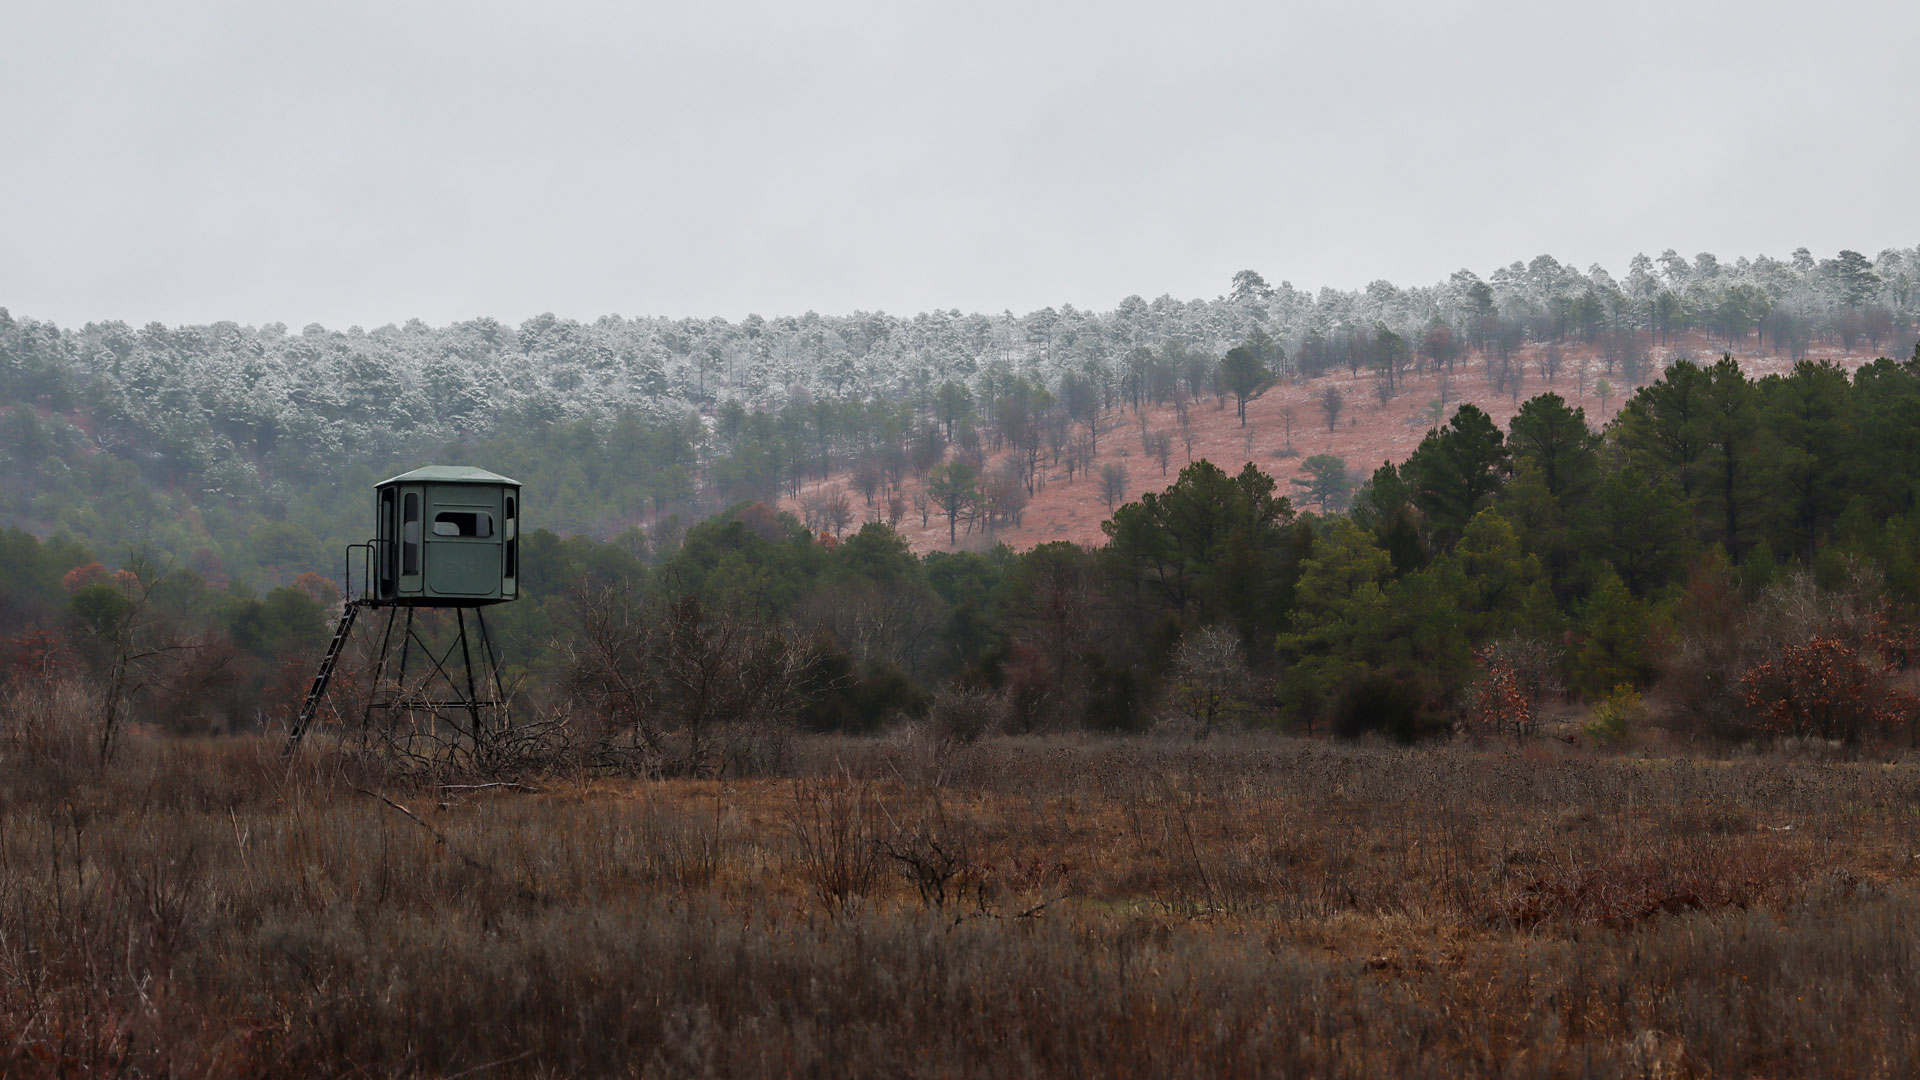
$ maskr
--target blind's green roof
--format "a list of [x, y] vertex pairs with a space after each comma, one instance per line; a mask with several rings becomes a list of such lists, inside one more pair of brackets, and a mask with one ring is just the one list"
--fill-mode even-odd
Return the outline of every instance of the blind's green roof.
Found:
[[482, 469], [466, 466], [445, 466], [435, 465], [420, 468], [389, 478], [376, 486], [381, 487], [397, 483], [466, 483], [519, 485], [519, 481]]

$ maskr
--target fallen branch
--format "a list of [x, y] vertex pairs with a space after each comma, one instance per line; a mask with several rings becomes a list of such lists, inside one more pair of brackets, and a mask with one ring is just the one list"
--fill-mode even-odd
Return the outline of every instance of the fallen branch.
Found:
[[531, 1056], [534, 1051], [529, 1050], [514, 1056], [487, 1063], [448, 1075], [444, 1080], [455, 1080], [500, 1066], [517, 1062]]
[[469, 855], [452, 844], [443, 833], [416, 815], [409, 809], [384, 795], [362, 788], [356, 787], [352, 789], [361, 794], [377, 799], [414, 822], [433, 836], [439, 845], [454, 855], [471, 868], [490, 874], [497, 874], [496, 868]]
[[1070, 890], [1039, 902], [1019, 912], [1009, 915], [986, 909], [959, 915], [948, 925], [949, 932], [972, 919], [990, 919], [999, 920], [1036, 918], [1044, 914], [1046, 909], [1052, 905], [1073, 896], [1073, 892]]
[[476, 784], [439, 784], [439, 791], [473, 791], [497, 788], [508, 788], [524, 791], [530, 794], [536, 794], [541, 793], [541, 789], [518, 782], [492, 782]]

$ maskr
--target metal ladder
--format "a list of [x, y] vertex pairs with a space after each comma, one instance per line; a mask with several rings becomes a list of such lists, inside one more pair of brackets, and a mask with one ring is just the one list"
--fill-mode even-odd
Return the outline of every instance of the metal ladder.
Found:
[[332, 639], [311, 684], [304, 702], [290, 730], [285, 753], [289, 754], [296, 748], [324, 698], [339, 655], [347, 642], [359, 611], [365, 601], [348, 599], [345, 603]]

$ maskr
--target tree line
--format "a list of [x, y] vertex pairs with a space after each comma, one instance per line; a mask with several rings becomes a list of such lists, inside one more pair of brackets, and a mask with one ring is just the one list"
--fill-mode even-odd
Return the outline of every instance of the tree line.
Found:
[[[1814, 345], [1906, 353], [1916, 329], [1920, 254], [1893, 247], [1872, 258], [1846, 250], [1831, 258], [1635, 257], [1622, 277], [1542, 256], [1483, 275], [1464, 270], [1430, 286], [1307, 291], [1245, 270], [1214, 300], [1127, 297], [1107, 312], [1064, 307], [1028, 313], [749, 317], [740, 321], [613, 317], [583, 323], [541, 315], [514, 328], [485, 318], [438, 328], [416, 322], [372, 329], [96, 324], [69, 329], [0, 311], [0, 521], [46, 536], [62, 530], [100, 551], [156, 550], [209, 576], [243, 576], [264, 587], [330, 564], [329, 552], [354, 539], [367, 483], [426, 458], [480, 451], [512, 459], [552, 527], [609, 538], [634, 525], [677, 518], [680, 527], [741, 500], [789, 498], [826, 475], [846, 474], [845, 507], [830, 493], [802, 513], [819, 529], [937, 514], [925, 473], [957, 456], [1003, 458], [1009, 444], [1021, 453], [959, 480], [949, 532], [988, 533], [1019, 520], [1042, 453], [1051, 469], [1101, 478], [1124, 413], [1212, 397], [1243, 411], [1264, 377], [1308, 380], [1330, 371], [1372, 371], [1389, 397], [1413, 374], [1439, 372], [1441, 411], [1457, 360], [1478, 355], [1501, 393], [1524, 394], [1523, 350], [1552, 382], [1564, 351], [1601, 356], [1608, 391], [1630, 392], [1656, 371], [1652, 352], [1685, 336], [1800, 356]], [[1140, 434], [1143, 457], [1163, 471], [1192, 455], [1180, 426]], [[1346, 403], [1327, 401], [1328, 424]]]
[[[572, 700], [637, 732], [724, 723], [744, 709], [826, 730], [865, 731], [922, 716], [954, 730], [1139, 730], [1167, 724], [1199, 735], [1237, 724], [1417, 738], [1453, 730], [1527, 733], [1556, 708], [1586, 702], [1613, 718], [1643, 693], [1662, 703], [1673, 726], [1714, 737], [1888, 738], [1902, 733], [1916, 703], [1907, 690], [1920, 573], [1920, 349], [1910, 361], [1876, 360], [1851, 373], [1819, 361], [1754, 380], [1733, 361], [1673, 363], [1600, 431], [1556, 393], [1529, 398], [1503, 430], [1475, 405], [1462, 405], [1403, 461], [1380, 464], [1341, 513], [1299, 508], [1252, 463], [1234, 473], [1197, 459], [1160, 491], [1116, 507], [1097, 548], [1067, 543], [916, 554], [887, 522], [872, 521], [838, 539], [758, 500], [745, 501], [670, 538], [595, 539], [538, 530], [525, 537], [523, 600], [496, 610], [496, 629], [528, 708], [560, 709]], [[191, 567], [138, 559], [111, 573], [68, 538], [43, 542], [16, 530], [2, 538], [17, 569], [0, 596], [11, 618], [9, 678], [63, 665], [124, 684], [129, 712], [178, 729], [243, 729], [276, 722], [303, 685], [335, 596], [317, 575], [257, 597], [241, 584], [213, 585]], [[675, 664], [698, 666], [702, 680], [670, 678]]]

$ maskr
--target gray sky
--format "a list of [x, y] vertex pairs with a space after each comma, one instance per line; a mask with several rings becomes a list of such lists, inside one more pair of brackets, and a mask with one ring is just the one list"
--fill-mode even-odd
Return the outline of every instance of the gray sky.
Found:
[[0, 305], [39, 318], [361, 324], [539, 313], [717, 315], [1110, 306], [1124, 295], [1215, 296], [1241, 267], [1304, 287], [1429, 283], [1464, 265], [1480, 272], [1543, 252], [1620, 271], [1635, 250], [1784, 255], [1801, 244], [1820, 254], [1920, 242], [1920, 130], [1912, 50], [1920, 40], [1920, 3], [1797, 3], [1023, 4], [793, 3], [673, 6], [617, 3], [0, 3], [6, 155], [0, 159]]

